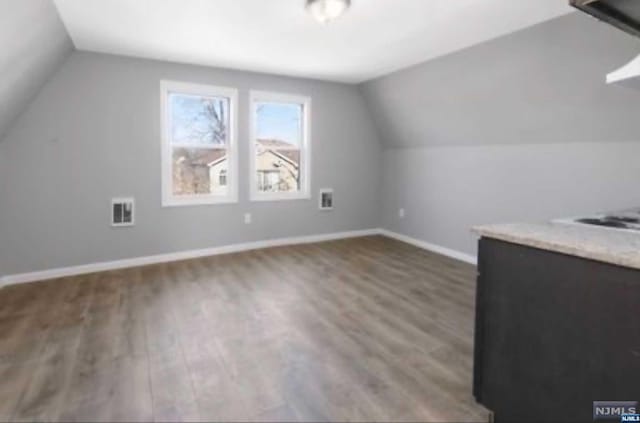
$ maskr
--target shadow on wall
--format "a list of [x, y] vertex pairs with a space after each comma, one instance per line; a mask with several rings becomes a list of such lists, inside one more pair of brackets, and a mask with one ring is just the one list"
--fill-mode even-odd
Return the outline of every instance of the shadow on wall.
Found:
[[3, 34], [23, 34], [28, 27], [28, 36], [0, 36], [0, 50], [4, 59], [0, 62], [0, 98], [2, 102], [0, 109], [0, 143], [14, 121], [26, 108], [49, 78], [53, 75], [70, 55], [74, 47], [52, 1], [44, 0], [0, 1], [0, 26]]

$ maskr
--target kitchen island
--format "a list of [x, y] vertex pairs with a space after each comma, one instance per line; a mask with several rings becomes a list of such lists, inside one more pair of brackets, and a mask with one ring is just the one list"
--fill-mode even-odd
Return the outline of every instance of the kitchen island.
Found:
[[479, 242], [474, 371], [474, 394], [478, 402], [494, 412], [495, 421], [554, 421], [593, 421], [593, 401], [640, 401], [640, 233], [585, 225], [556, 223], [490, 225], [473, 228], [481, 237]]

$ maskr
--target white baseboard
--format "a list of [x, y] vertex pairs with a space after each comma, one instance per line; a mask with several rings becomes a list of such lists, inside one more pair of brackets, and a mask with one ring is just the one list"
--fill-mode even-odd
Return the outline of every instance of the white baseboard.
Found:
[[363, 230], [315, 235], [274, 239], [244, 243], [194, 250], [185, 251], [88, 264], [5, 276], [0, 279], [0, 288], [9, 285], [33, 282], [57, 278], [140, 266], [170, 262], [252, 250], [271, 247], [311, 243], [375, 235], [383, 235], [415, 246], [433, 252], [475, 265], [477, 262], [476, 257], [454, 250], [420, 240], [398, 233], [383, 229], [368, 229]]
[[448, 248], [433, 244], [398, 233], [384, 229], [380, 229], [378, 234], [407, 243], [426, 250], [450, 257], [470, 264], [477, 265], [477, 258], [474, 256]]
[[69, 276], [148, 265], [217, 255], [280, 246], [302, 244], [375, 235], [380, 234], [380, 229], [362, 230], [306, 236], [283, 238], [236, 244], [225, 246], [155, 255], [75, 266], [5, 276], [0, 279], [0, 288], [9, 285], [32, 282]]

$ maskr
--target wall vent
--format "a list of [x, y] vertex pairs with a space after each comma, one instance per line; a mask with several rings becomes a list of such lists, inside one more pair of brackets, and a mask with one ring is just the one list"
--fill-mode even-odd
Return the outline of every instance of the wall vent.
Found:
[[133, 198], [113, 198], [111, 204], [111, 225], [115, 227], [120, 227], [133, 226], [135, 222], [134, 215], [135, 217], [135, 211], [134, 209], [135, 203]]
[[333, 190], [331, 189], [326, 188], [320, 190], [319, 203], [319, 209], [322, 210], [333, 210], [334, 203], [333, 202]]

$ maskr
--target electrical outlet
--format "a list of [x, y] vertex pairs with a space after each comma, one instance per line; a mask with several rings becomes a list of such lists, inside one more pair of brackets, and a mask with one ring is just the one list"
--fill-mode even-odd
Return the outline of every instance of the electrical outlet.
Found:
[[252, 222], [252, 217], [251, 213], [245, 213], [244, 216], [244, 223], [247, 224], [251, 224]]
[[398, 212], [398, 216], [400, 219], [404, 219], [405, 217], [405, 210], [404, 208], [400, 208]]

